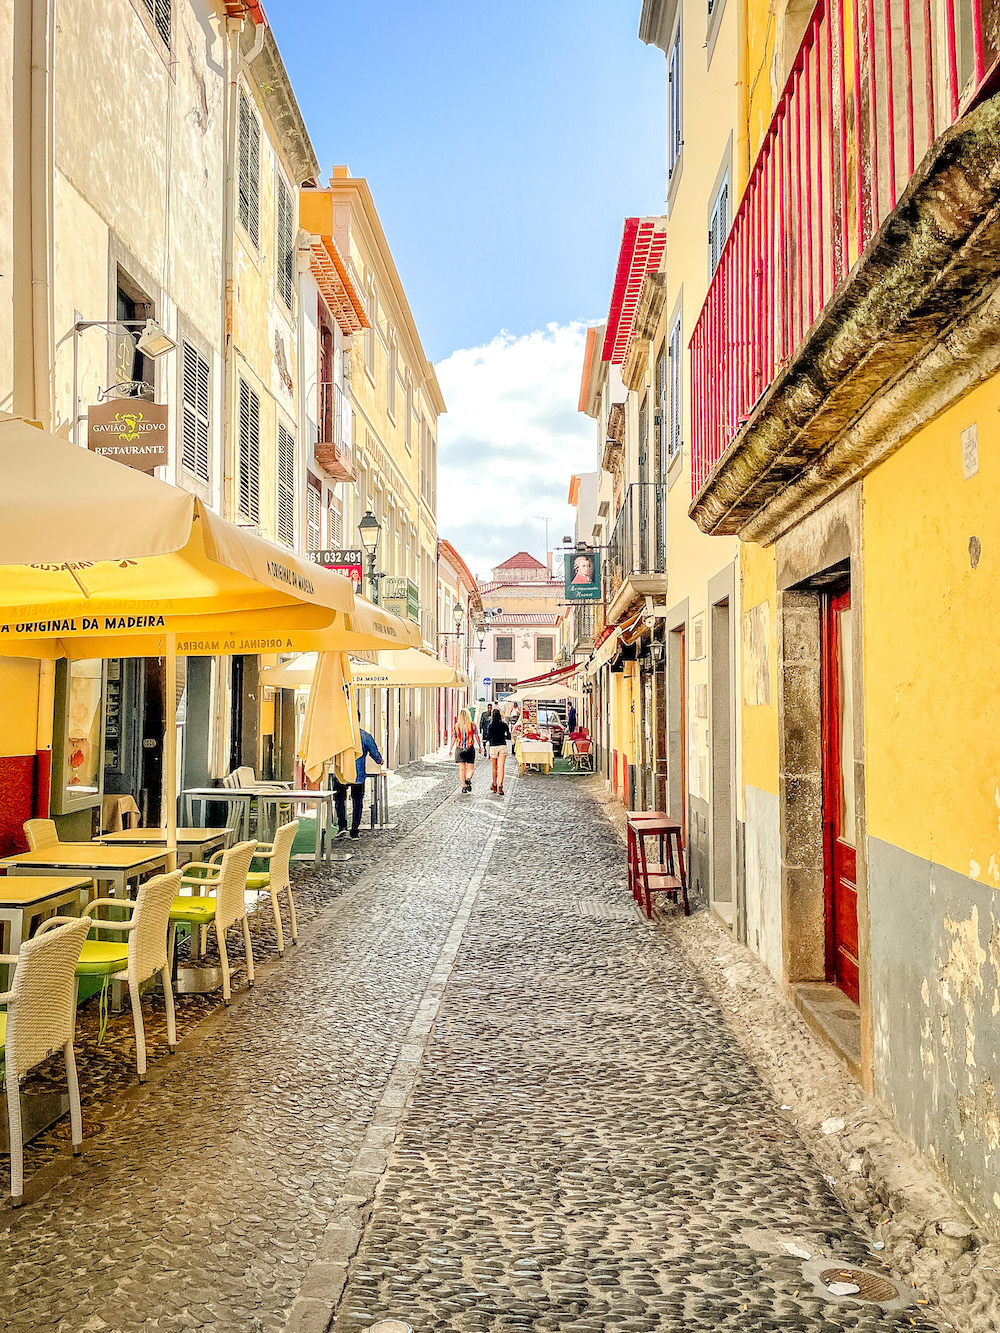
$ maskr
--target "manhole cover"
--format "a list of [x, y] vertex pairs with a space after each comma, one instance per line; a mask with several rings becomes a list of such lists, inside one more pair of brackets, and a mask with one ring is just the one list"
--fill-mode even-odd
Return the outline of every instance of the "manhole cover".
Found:
[[644, 915], [637, 906], [626, 903], [612, 903], [596, 897], [577, 898], [574, 904], [578, 915], [590, 919], [611, 922], [632, 923], [646, 920]]
[[392, 1319], [381, 1320], [369, 1327], [369, 1333], [413, 1333], [412, 1327], [407, 1323], [400, 1320]]
[[819, 1279], [828, 1289], [840, 1284], [857, 1287], [858, 1291], [849, 1293], [837, 1291], [836, 1295], [848, 1295], [852, 1299], [869, 1303], [882, 1303], [894, 1301], [899, 1294], [895, 1285], [884, 1277], [859, 1269], [848, 1267], [837, 1267], [822, 1270], [819, 1275]]

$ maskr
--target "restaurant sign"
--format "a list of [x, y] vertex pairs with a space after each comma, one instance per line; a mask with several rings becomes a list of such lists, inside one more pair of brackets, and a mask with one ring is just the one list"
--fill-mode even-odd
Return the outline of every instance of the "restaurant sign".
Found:
[[351, 549], [331, 549], [313, 550], [306, 553], [309, 560], [350, 579], [357, 593], [361, 590], [363, 567], [363, 551], [359, 548]]
[[413, 580], [393, 576], [384, 579], [385, 599], [385, 608], [404, 619], [419, 621], [419, 587]]
[[168, 462], [168, 405], [137, 399], [114, 398], [88, 408], [88, 449], [142, 471], [148, 471]]
[[603, 597], [601, 583], [601, 557], [599, 552], [579, 545], [574, 552], [566, 553], [564, 557], [564, 588], [566, 600], [570, 602], [580, 602], [601, 601]]

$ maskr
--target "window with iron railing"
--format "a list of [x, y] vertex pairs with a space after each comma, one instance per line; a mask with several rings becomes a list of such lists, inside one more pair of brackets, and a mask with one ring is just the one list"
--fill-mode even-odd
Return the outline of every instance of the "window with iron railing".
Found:
[[626, 489], [623, 503], [619, 511], [609, 539], [604, 565], [605, 571], [605, 599], [610, 602], [626, 579], [634, 575], [660, 573], [664, 572], [664, 552], [656, 534], [661, 529], [660, 513], [665, 501], [665, 487], [651, 482], [630, 484]]
[[692, 490], [697, 492], [775, 378], [794, 356], [810, 329], [893, 209], [927, 149], [976, 100], [999, 61], [995, 0], [939, 0], [934, 4], [876, 4], [871, 0], [819, 0], [811, 15], [721, 251], [709, 291], [690, 342]]

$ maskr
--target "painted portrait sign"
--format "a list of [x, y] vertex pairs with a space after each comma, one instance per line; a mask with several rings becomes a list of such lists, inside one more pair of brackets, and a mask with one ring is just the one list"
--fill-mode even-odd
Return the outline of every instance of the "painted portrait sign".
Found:
[[589, 548], [579, 548], [564, 555], [564, 585], [566, 601], [574, 602], [601, 601], [603, 596], [601, 582], [601, 558], [600, 553]]

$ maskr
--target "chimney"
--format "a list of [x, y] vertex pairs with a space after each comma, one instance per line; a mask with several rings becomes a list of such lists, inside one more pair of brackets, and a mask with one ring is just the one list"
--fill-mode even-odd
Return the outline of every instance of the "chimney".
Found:
[[350, 178], [351, 173], [347, 165], [334, 165], [331, 170], [330, 184], [335, 181]]
[[553, 576], [553, 554], [550, 548], [547, 552], [547, 563], [548, 573], [550, 580]]

